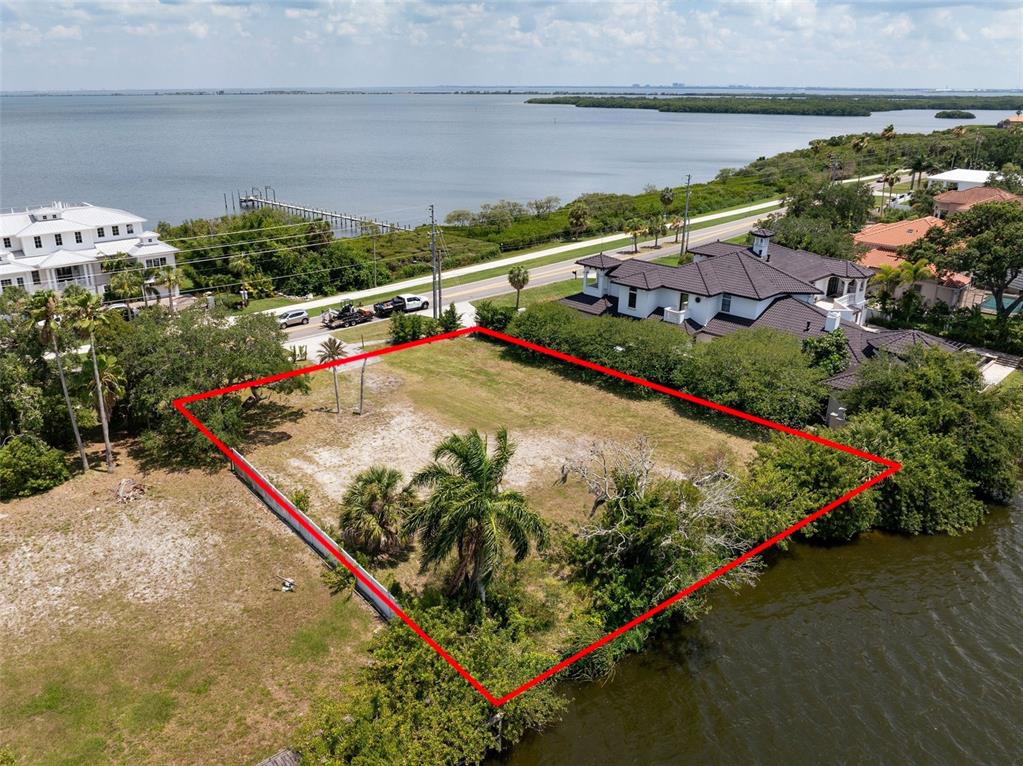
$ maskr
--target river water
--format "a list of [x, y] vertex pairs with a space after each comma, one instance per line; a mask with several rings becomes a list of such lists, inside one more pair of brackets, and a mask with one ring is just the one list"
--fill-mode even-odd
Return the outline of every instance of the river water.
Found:
[[667, 637], [647, 653], [625, 660], [610, 683], [578, 687], [562, 724], [521, 744], [499, 763], [517, 766], [576, 764], [834, 763], [853, 764], [1023, 764], [1023, 513], [998, 508], [982, 528], [961, 537], [897, 537], [873, 533], [850, 545], [828, 548], [797, 545], [777, 559], [755, 587], [735, 594], [718, 592], [711, 614]]
[[[526, 95], [378, 94], [242, 95], [89, 95], [0, 97], [0, 207], [19, 207], [63, 199], [127, 208], [153, 222], [223, 215], [225, 193], [270, 184], [280, 199], [407, 223], [421, 223], [431, 202], [440, 213], [502, 199], [522, 201], [553, 194], [567, 201], [585, 192], [638, 192], [647, 184], [680, 184], [688, 172], [698, 181], [713, 178], [722, 167], [739, 167], [760, 156], [805, 147], [811, 139], [879, 129], [892, 122], [900, 133], [950, 129], [957, 121], [934, 119], [934, 111], [897, 111], [862, 117], [682, 114], [525, 104]], [[1008, 115], [980, 110], [972, 123], [992, 124]]]

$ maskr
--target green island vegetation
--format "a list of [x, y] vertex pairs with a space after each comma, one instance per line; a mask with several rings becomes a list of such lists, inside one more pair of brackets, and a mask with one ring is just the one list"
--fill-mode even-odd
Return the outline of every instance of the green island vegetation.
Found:
[[950, 110], [942, 110], [935, 113], [935, 118], [940, 119], [975, 119], [976, 115], [968, 111], [956, 109], [952, 109]]
[[938, 110], [984, 109], [1010, 111], [1023, 108], [1023, 96], [903, 96], [781, 94], [762, 96], [719, 96], [709, 97], [693, 96], [671, 97], [621, 96], [574, 96], [568, 95], [530, 98], [527, 104], [568, 105], [589, 108], [648, 109], [666, 112], [779, 114], [792, 115], [853, 116], [870, 116], [873, 112], [915, 109]]

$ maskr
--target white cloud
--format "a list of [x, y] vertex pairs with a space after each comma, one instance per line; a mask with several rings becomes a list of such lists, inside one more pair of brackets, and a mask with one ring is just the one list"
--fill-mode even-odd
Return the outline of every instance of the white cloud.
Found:
[[52, 27], [46, 32], [45, 37], [52, 40], [78, 40], [82, 38], [81, 29], [78, 25], [68, 26], [58, 24]]
[[191, 35], [198, 39], [205, 39], [209, 33], [209, 28], [207, 24], [199, 21], [194, 21], [188, 25], [187, 29]]
[[319, 15], [319, 10], [315, 8], [287, 8], [285, 11], [285, 16], [290, 19], [299, 19], [314, 18]]
[[159, 32], [159, 28], [155, 23], [149, 22], [149, 23], [138, 25], [128, 25], [124, 27], [124, 31], [130, 35], [143, 37], [155, 35]]

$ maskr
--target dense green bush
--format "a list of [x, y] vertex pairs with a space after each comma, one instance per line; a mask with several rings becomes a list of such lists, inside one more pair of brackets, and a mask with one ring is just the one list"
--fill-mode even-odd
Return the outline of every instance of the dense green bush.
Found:
[[476, 321], [482, 327], [504, 333], [516, 314], [514, 307], [508, 306], [496, 306], [492, 301], [482, 300], [475, 303], [476, 315]]
[[395, 345], [416, 340], [436, 334], [440, 329], [439, 322], [429, 317], [417, 314], [409, 314], [402, 312], [396, 312], [390, 317], [389, 330], [390, 343]]
[[7, 500], [17, 497], [23, 497], [48, 490], [62, 483], [70, 478], [64, 455], [61, 451], [48, 446], [40, 439], [33, 437], [16, 437], [9, 440], [0, 450], [0, 500]]
[[[693, 345], [686, 333], [677, 327], [655, 322], [642, 322], [630, 319], [611, 317], [588, 317], [568, 307], [555, 303], [539, 303], [518, 314], [509, 326], [508, 332], [524, 340], [656, 383], [671, 384], [673, 374]], [[617, 383], [601, 373], [587, 373], [583, 376], [613, 384]], [[631, 391], [640, 391], [632, 384], [628, 384]]]
[[[450, 667], [434, 649], [397, 620], [379, 633], [372, 651], [373, 663], [364, 673], [363, 684], [352, 699], [322, 703], [316, 709], [298, 748], [308, 762], [328, 765], [341, 764], [425, 766], [440, 764], [473, 764], [520, 741], [529, 731], [538, 731], [558, 719], [567, 702], [547, 682], [503, 705], [495, 716], [495, 708]], [[489, 619], [475, 624], [452, 603], [430, 608], [411, 607], [411, 617], [488, 688], [499, 694], [505, 693], [554, 664], [558, 658], [539, 649], [531, 641], [513, 638], [510, 630]]]
[[812, 366], [810, 357], [802, 351], [799, 340], [787, 333], [763, 328], [735, 332], [711, 342], [698, 344], [676, 371], [673, 381], [678, 388], [703, 398], [787, 425], [799, 426], [819, 420], [827, 393], [824, 383], [825, 373], [820, 368]]

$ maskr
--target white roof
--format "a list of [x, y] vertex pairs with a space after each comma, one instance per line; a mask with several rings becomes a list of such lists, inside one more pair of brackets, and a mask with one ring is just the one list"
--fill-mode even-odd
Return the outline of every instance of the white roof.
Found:
[[47, 255], [33, 256], [18, 259], [18, 262], [34, 268], [53, 268], [94, 263], [98, 260], [98, 253], [94, 248], [79, 251], [58, 250]]
[[929, 181], [939, 181], [949, 183], [967, 183], [982, 184], [986, 183], [992, 174], [992, 171], [971, 169], [960, 169], [956, 168], [939, 174], [927, 176]]
[[[145, 242], [138, 237], [107, 242], [95, 242], [95, 249], [102, 255], [113, 255], [122, 254], [143, 257], [150, 257], [156, 255], [176, 253], [178, 249], [157, 239], [150, 243]], [[144, 236], [156, 237], [156, 233], [148, 232]]]
[[[144, 223], [145, 219], [124, 210], [96, 206], [86, 203], [70, 205], [58, 203], [52, 207], [34, 209], [0, 214], [0, 232], [4, 236], [30, 236], [76, 230], [84, 227], [91, 228], [132, 223]], [[59, 213], [60, 219], [33, 222], [31, 213]]]
[[33, 270], [29, 267], [20, 265], [16, 260], [15, 262], [8, 262], [0, 263], [0, 276], [11, 275], [17, 275], [28, 274]]
[[30, 216], [26, 213], [12, 213], [0, 214], [0, 235], [7, 237], [16, 235], [23, 229], [32, 223]]

